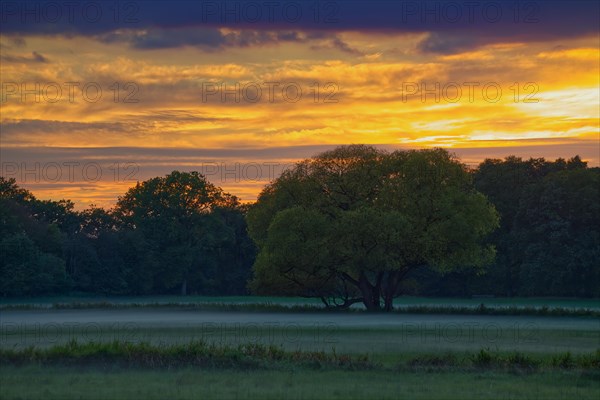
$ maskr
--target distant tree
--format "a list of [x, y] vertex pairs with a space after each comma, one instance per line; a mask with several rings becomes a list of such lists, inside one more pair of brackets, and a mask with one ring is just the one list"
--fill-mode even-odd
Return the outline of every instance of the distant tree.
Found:
[[548, 175], [541, 181], [528, 187], [521, 199], [513, 233], [521, 261], [520, 269], [521, 295], [554, 296], [600, 297], [600, 208], [600, 168], [584, 169], [579, 168], [566, 170]]
[[251, 276], [252, 267], [256, 254], [256, 248], [253, 241], [248, 237], [245, 215], [248, 208], [245, 204], [234, 207], [221, 207], [214, 210], [215, 216], [222, 221], [226, 234], [227, 240], [221, 243], [213, 252], [212, 264], [214, 268], [201, 270], [208, 272], [203, 274], [204, 278], [212, 282], [212, 294], [225, 294], [232, 295], [247, 294], [247, 283]]
[[17, 186], [16, 180], [0, 177], [0, 295], [9, 296], [16, 296], [50, 294], [59, 292], [67, 287], [67, 279], [65, 271], [65, 264], [62, 258], [62, 243], [63, 237], [58, 225], [39, 217], [35, 207], [40, 202], [28, 191]]
[[0, 176], [0, 199], [5, 201], [10, 200], [17, 203], [21, 204], [25, 204], [35, 199], [35, 197], [27, 190], [19, 187], [16, 182], [16, 178], [5, 178]]
[[154, 178], [138, 184], [119, 199], [115, 211], [126, 227], [140, 231], [143, 237], [144, 247], [150, 251], [156, 262], [145, 266], [147, 270], [142, 273], [153, 277], [153, 287], [160, 291], [168, 291], [178, 286], [182, 295], [187, 294], [190, 281], [198, 278], [198, 271], [209, 263], [218, 249], [233, 239], [216, 210], [221, 208], [232, 209], [239, 207], [239, 202], [237, 198], [226, 193], [206, 180], [199, 172], [184, 172], [174, 171], [167, 176]]
[[62, 259], [52, 254], [42, 252], [29, 237], [23, 233], [19, 233], [1, 237], [0, 248], [2, 255], [0, 263], [0, 294], [6, 296], [22, 296], [54, 294], [61, 290], [65, 282], [65, 267]]
[[248, 214], [249, 233], [258, 245], [259, 253], [254, 268], [255, 275], [250, 287], [257, 291], [295, 294], [310, 297], [320, 297], [326, 304], [346, 307], [360, 300], [369, 310], [390, 309], [403, 279], [409, 271], [428, 265], [447, 271], [463, 265], [481, 267], [492, 260], [494, 252], [492, 246], [480, 246], [481, 240], [498, 225], [496, 212], [483, 196], [473, 189], [467, 168], [442, 149], [387, 153], [368, 146], [341, 146], [299, 163], [265, 188]]
[[[522, 250], [524, 245], [522, 236], [516, 232], [524, 204], [522, 202], [527, 193], [551, 174], [567, 170], [580, 170], [586, 168], [586, 163], [576, 156], [566, 161], [560, 158], [555, 161], [548, 161], [543, 158], [533, 158], [526, 160], [513, 156], [509, 156], [503, 160], [495, 159], [485, 159], [474, 172], [475, 187], [489, 198], [500, 214], [500, 228], [490, 235], [489, 241], [495, 245], [497, 250], [497, 256], [495, 262], [484, 279], [477, 284], [479, 290], [485, 289], [494, 294], [512, 296], [523, 293], [521, 285], [528, 282], [522, 281], [521, 267], [526, 261]], [[535, 227], [527, 227], [533, 230]]]

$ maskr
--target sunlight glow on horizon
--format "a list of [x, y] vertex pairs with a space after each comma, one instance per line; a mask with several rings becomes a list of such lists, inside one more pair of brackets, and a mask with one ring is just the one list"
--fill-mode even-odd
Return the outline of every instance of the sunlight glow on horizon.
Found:
[[[25, 35], [22, 43], [1, 34], [2, 112], [0, 118], [3, 163], [39, 163], [20, 150], [46, 149], [45, 162], [139, 163], [141, 172], [135, 177], [142, 180], [178, 169], [192, 170], [202, 164], [221, 160], [218, 156], [181, 159], [178, 150], [201, 149], [214, 152], [255, 149], [273, 150], [269, 157], [251, 156], [236, 161], [250, 163], [291, 159], [286, 155], [277, 156], [278, 149], [308, 147], [297, 159], [311, 156], [310, 147], [359, 143], [406, 148], [444, 147], [473, 162], [505, 156], [527, 148], [531, 157], [568, 158], [578, 154], [592, 166], [599, 166], [598, 143], [600, 132], [600, 53], [595, 35], [547, 42], [494, 43], [451, 54], [421, 53], [416, 47], [428, 34], [399, 33], [394, 36], [356, 31], [340, 32], [337, 38], [347, 46], [316, 36], [312, 40], [301, 33], [296, 42], [241, 46], [219, 52], [183, 47], [148, 50], [132, 48], [122, 41], [100, 41], [92, 37]], [[81, 208], [93, 203], [108, 207], [134, 183], [102, 179], [94, 183], [80, 181], [63, 183], [20, 181], [39, 198], [71, 198]], [[253, 201], [268, 179], [255, 182], [213, 182], [246, 201]], [[113, 159], [107, 155], [77, 154], [77, 149], [108, 149], [117, 148], [166, 149], [165, 156], [118, 153]], [[102, 99], [88, 102], [79, 90], [71, 100], [65, 82], [93, 83], [102, 88]], [[221, 85], [230, 90], [237, 84], [250, 90], [240, 101], [231, 100], [235, 95], [205, 92]], [[32, 93], [23, 99], [10, 83], [30, 89], [40, 85], [43, 90], [39, 102]], [[289, 99], [279, 88], [288, 84], [303, 90], [298, 102]], [[57, 102], [45, 101], [44, 95], [54, 96], [57, 82], [63, 91]], [[267, 82], [280, 82], [271, 100]], [[251, 85], [262, 87], [257, 102]], [[33, 63], [33, 55], [41, 55], [48, 61]], [[235, 164], [235, 155], [229, 155], [227, 161]], [[222, 32], [239, 34], [234, 28]], [[124, 101], [131, 95], [137, 102]], [[64, 149], [74, 149], [65, 157]]]

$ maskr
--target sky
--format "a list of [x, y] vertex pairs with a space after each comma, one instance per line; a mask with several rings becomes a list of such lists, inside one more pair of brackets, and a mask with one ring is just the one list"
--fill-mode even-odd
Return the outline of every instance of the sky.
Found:
[[578, 154], [592, 166], [600, 165], [600, 9], [596, 1], [312, 1], [49, 1], [3, 1], [0, 6], [0, 136], [1, 176], [10, 177], [42, 199], [72, 199], [80, 209], [92, 204], [109, 207], [135, 183], [176, 170], [203, 172], [211, 182], [246, 201], [254, 201], [263, 186], [296, 161], [342, 144], [366, 143], [390, 150], [443, 147], [459, 156], [464, 163], [474, 166], [485, 158], [522, 157], [568, 158]]

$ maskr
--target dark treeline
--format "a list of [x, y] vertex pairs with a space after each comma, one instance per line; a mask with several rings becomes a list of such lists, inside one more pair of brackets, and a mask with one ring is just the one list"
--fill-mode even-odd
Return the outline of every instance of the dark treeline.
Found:
[[420, 292], [430, 295], [461, 295], [490, 294], [502, 296], [555, 296], [600, 297], [600, 168], [590, 168], [576, 155], [568, 160], [558, 159], [553, 162], [540, 158], [525, 160], [515, 157], [508, 157], [504, 160], [484, 160], [473, 173], [475, 187], [487, 196], [495, 206], [501, 217], [500, 226], [489, 239], [497, 248], [495, 262], [481, 275], [457, 272], [441, 276], [426, 270], [416, 281], [425, 282]]
[[137, 185], [120, 198], [115, 208], [108, 211], [95, 207], [78, 212], [71, 201], [44, 201], [36, 199], [30, 192], [18, 187], [13, 179], [0, 179], [0, 208], [2, 259], [0, 267], [0, 293], [5, 296], [35, 295], [80, 292], [100, 294], [163, 294], [170, 293], [214, 295], [245, 294], [256, 250], [247, 235], [244, 217], [246, 206], [240, 204], [237, 198], [225, 193], [196, 172], [182, 173], [176, 171], [163, 178], [154, 178]]
[[[196, 172], [186, 173], [175, 171], [165, 177], [158, 177], [138, 184], [121, 197], [114, 208], [106, 210], [94, 206], [78, 212], [70, 200], [53, 201], [36, 199], [33, 194], [17, 185], [14, 179], [0, 178], [0, 233], [1, 237], [0, 296], [22, 296], [81, 293], [116, 295], [174, 294], [228, 295], [249, 293], [249, 283], [258, 250], [247, 233], [246, 216], [249, 206], [241, 204], [237, 198], [222, 191]], [[499, 226], [485, 240], [496, 248], [495, 260], [484, 269], [456, 268], [445, 272], [426, 266], [411, 271], [400, 284], [398, 294], [441, 296], [497, 295], [502, 296], [561, 296], [600, 297], [600, 249], [599, 168], [590, 168], [577, 157], [552, 161], [509, 157], [504, 160], [487, 160], [468, 173], [470, 182], [495, 207], [500, 219]]]

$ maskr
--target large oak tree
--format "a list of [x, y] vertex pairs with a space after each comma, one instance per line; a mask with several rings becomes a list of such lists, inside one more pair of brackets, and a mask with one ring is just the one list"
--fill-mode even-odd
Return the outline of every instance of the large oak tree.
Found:
[[353, 145], [340, 147], [299, 163], [266, 187], [247, 215], [249, 233], [259, 247], [251, 288], [257, 292], [317, 297], [330, 306], [346, 307], [361, 301], [370, 310], [390, 310], [402, 279], [412, 270], [427, 265], [446, 271], [458, 267], [470, 266], [479, 268], [491, 262], [495, 253], [493, 247], [481, 244], [483, 238], [499, 225], [497, 213], [485, 197], [474, 189], [468, 169], [444, 149], [385, 152], [369, 146]]

